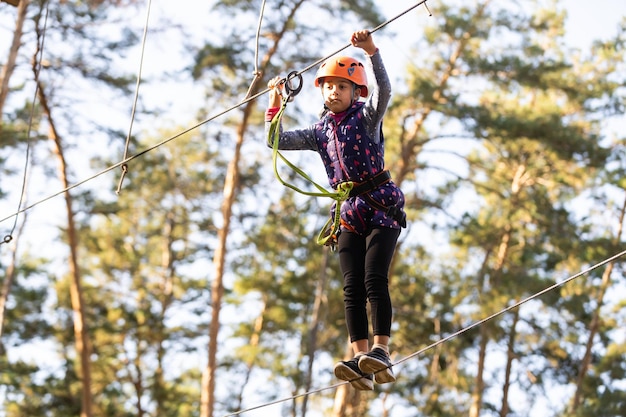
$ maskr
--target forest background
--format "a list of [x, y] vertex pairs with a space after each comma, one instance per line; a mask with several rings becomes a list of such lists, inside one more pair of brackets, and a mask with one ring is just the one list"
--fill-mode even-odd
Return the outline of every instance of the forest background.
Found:
[[[626, 416], [624, 273], [620, 260], [605, 262], [621, 253], [626, 194], [624, 187], [624, 3], [620, 1], [427, 1], [431, 13], [421, 6], [374, 33], [393, 81], [394, 95], [385, 120], [387, 165], [407, 196], [408, 228], [404, 231], [391, 271], [391, 286], [395, 312], [392, 351], [398, 381], [365, 394], [333, 379], [332, 363], [348, 354], [339, 271], [335, 253], [315, 244], [315, 236], [326, 220], [330, 202], [293, 193], [276, 182], [264, 136], [265, 83], [273, 76], [303, 69], [347, 44], [351, 31], [377, 26], [417, 3], [406, 1], [268, 0], [257, 40], [261, 0], [139, 2], [130, 0], [52, 1], [0, 2], [1, 115], [0, 136], [0, 416], [223, 416], [277, 401], [241, 416], [474, 416]], [[287, 109], [285, 127], [304, 126], [314, 121], [321, 102], [310, 71], [304, 73], [304, 90]], [[289, 158], [324, 185], [323, 166], [314, 153], [287, 153]], [[586, 273], [511, 310], [507, 308], [591, 267]], [[307, 187], [282, 166], [281, 173], [303, 187]], [[120, 162], [131, 155], [125, 175]], [[468, 327], [501, 312], [480, 326]]]

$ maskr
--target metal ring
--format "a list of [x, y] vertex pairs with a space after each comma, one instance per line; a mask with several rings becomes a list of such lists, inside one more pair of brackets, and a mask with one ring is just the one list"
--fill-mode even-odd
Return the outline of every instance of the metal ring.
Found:
[[[303, 85], [303, 78], [301, 74], [297, 71], [291, 71], [285, 79], [284, 88], [288, 98], [292, 98], [296, 96], [301, 90]], [[293, 80], [297, 78], [299, 83], [294, 87]]]

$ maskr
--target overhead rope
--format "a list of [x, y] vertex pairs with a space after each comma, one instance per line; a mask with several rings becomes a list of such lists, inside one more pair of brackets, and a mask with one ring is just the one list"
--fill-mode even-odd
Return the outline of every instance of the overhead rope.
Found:
[[[377, 26], [369, 31], [370, 35], [374, 33], [405, 15], [411, 11], [422, 5], [426, 8], [426, 9], [431, 17], [432, 15], [427, 5], [427, 0], [421, 0], [393, 17], [382, 23]], [[294, 75], [300, 75], [318, 66], [329, 58], [339, 53], [352, 46], [351, 42], [343, 46], [331, 53], [324, 57], [319, 59], [311, 64], [300, 71], [296, 71]]]
[[[255, 94], [249, 96], [232, 106], [162, 141], [122, 160], [93, 175], [39, 200], [34, 203], [0, 219], [1, 223], [69, 191], [82, 185], [115, 169], [184, 135], [248, 103], [269, 92], [269, 87]], [[371, 34], [375, 32], [420, 6], [424, 5], [427, 9], [430, 15], [432, 15], [426, 5], [426, 0], [421, 0], [390, 19], [386, 21], [370, 31]], [[300, 75], [310, 70], [332, 56], [348, 48], [352, 44], [347, 44], [334, 52], [306, 67], [300, 71], [296, 71], [293, 75]]]
[[[565, 285], [578, 278], [598, 268], [615, 261], [626, 255], [626, 250], [625, 250], [596, 264], [544, 289], [489, 316], [480, 320], [425, 347], [391, 364], [391, 366], [398, 365], [426, 352], [447, 342], [512, 310], [519, 307], [528, 302]], [[303, 393], [261, 404], [249, 408], [224, 415], [223, 417], [230, 417], [289, 401], [308, 396], [338, 387], [349, 383], [352, 381], [341, 381], [343, 382], [332, 385], [308, 391]], [[387, 368], [380, 369], [378, 372], [383, 372]]]
[[[49, 10], [49, 1], [45, 2], [45, 13], [43, 29], [40, 31], [37, 24], [37, 47], [33, 57], [33, 71], [35, 75], [35, 87], [34, 96], [31, 104], [27, 131], [26, 136], [26, 151], [21, 189], [17, 207], [19, 213], [25, 198], [29, 172], [30, 157], [31, 149], [31, 139], [32, 129], [36, 99], [39, 89], [39, 77], [41, 69], [41, 65], [44, 49]], [[17, 226], [18, 216], [16, 215], [10, 232], [0, 241], [0, 245], [10, 243], [13, 239], [13, 234]], [[18, 7], [18, 13], [26, 13], [26, 9], [29, 3], [23, 1]], [[23, 6], [24, 10], [20, 10]]]
[[[148, 0], [148, 3], [142, 41], [139, 65], [131, 114], [129, 128], [126, 139], [125, 144], [123, 159], [127, 159], [129, 148], [135, 116], [139, 93], [140, 84], [142, 79], [142, 75], [146, 43], [149, 24], [150, 13], [152, 1]], [[116, 194], [120, 194], [123, 181], [128, 171], [128, 164], [121, 164], [122, 172], [117, 189]]]

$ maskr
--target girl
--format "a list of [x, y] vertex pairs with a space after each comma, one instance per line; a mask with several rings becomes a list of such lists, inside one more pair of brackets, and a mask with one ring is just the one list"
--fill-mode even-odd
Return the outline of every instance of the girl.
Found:
[[[351, 44], [365, 52], [367, 65], [375, 76], [370, 95], [365, 68], [359, 61], [349, 57], [334, 57], [327, 60], [319, 67], [314, 84], [321, 89], [325, 110], [319, 122], [303, 130], [280, 131], [279, 150], [312, 150], [318, 152], [325, 166], [330, 185], [335, 188], [342, 182], [351, 181], [355, 184], [348, 199], [341, 204], [341, 224], [337, 240], [340, 265], [344, 280], [345, 317], [354, 357], [350, 360], [337, 362], [333, 370], [338, 379], [349, 381], [356, 389], [373, 390], [373, 380], [380, 384], [395, 381], [388, 350], [392, 318], [392, 307], [388, 286], [388, 272], [401, 227], [406, 227], [403, 192], [391, 181], [390, 173], [384, 169], [384, 140], [382, 132], [382, 120], [391, 95], [391, 87], [382, 59], [369, 31], [363, 30], [352, 33]], [[266, 130], [281, 104], [280, 76], [269, 81], [269, 106], [266, 112]], [[370, 303], [374, 346], [369, 350], [369, 327], [366, 304]]]

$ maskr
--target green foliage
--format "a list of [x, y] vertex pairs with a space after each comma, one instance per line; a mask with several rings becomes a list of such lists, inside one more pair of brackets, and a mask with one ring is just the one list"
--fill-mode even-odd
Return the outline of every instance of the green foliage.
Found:
[[[564, 45], [566, 13], [557, 3], [519, 5], [488, 2], [475, 5], [437, 4], [431, 24], [426, 27], [385, 120], [387, 166], [406, 193], [410, 227], [403, 232], [391, 273], [394, 324], [391, 348], [394, 361], [411, 357], [394, 367], [399, 381], [361, 398], [360, 415], [379, 416], [380, 397], [417, 415], [449, 417], [468, 414], [473, 405], [485, 415], [503, 414], [502, 391], [527, 401], [510, 401], [509, 414], [531, 415], [535, 404], [551, 400], [554, 415], [624, 415], [624, 349], [618, 333], [623, 327], [623, 271], [616, 265], [603, 298], [604, 267], [438, 345], [438, 341], [504, 309], [621, 250], [620, 221], [624, 188], [624, 137], [605, 137], [605, 121], [623, 111], [623, 27], [611, 41], [596, 42], [589, 51], [571, 50]], [[211, 264], [221, 223], [221, 192], [232, 149], [232, 137], [242, 131], [255, 142], [244, 144], [227, 258], [223, 328], [219, 340], [218, 409], [234, 411], [249, 404], [248, 396], [270, 400], [333, 383], [332, 363], [344, 354], [346, 340], [341, 279], [336, 255], [315, 244], [314, 237], [328, 216], [328, 202], [302, 197], [280, 187], [272, 177], [268, 149], [263, 147], [263, 112], [252, 105], [245, 110], [132, 160], [119, 196], [112, 197], [117, 182], [74, 193], [80, 240], [79, 255], [91, 342], [96, 416], [198, 416], [210, 305]], [[1, 356], [0, 389], [7, 395], [1, 407], [9, 416], [80, 415], [80, 373], [74, 348], [74, 332], [67, 271], [21, 254], [18, 277], [10, 293], [2, 337], [8, 353], [38, 341], [45, 342], [51, 368]], [[339, 25], [361, 27], [383, 22], [375, 1], [269, 2], [260, 42], [262, 77], [255, 91], [260, 91], [270, 77], [312, 63], [332, 45], [345, 44], [335, 31]], [[49, 85], [78, 76], [91, 87], [106, 85], [127, 93], [133, 79], [117, 69], [113, 61], [139, 38], [123, 29], [103, 36], [110, 3], [68, 2], [66, 8], [52, 10], [56, 30], [50, 33], [51, 44], [74, 46], [50, 50]], [[206, 93], [211, 111], [241, 98], [247, 90], [253, 70], [258, 1], [219, 1], [211, 12], [211, 31], [205, 43], [193, 48], [192, 78]], [[9, 109], [2, 130], [2, 188], [21, 177], [6, 161], [23, 148], [29, 103]], [[599, 324], [591, 345], [590, 362], [580, 385], [581, 403], [575, 411], [567, 410], [569, 399], [554, 405], [552, 389], [577, 385], [593, 319], [599, 310]], [[138, 150], [177, 133], [173, 129], [151, 134], [135, 133], [130, 146]], [[99, 146], [90, 163], [98, 170], [117, 162], [120, 157]], [[329, 410], [334, 392], [322, 392], [308, 407]], [[59, 87], [54, 105], [66, 104], [72, 95]], [[112, 126], [107, 142], [119, 146], [123, 134]], [[296, 102], [293, 123], [309, 117]], [[474, 390], [482, 382], [479, 404], [472, 404]], [[33, 138], [42, 136], [37, 114]], [[54, 170], [53, 164], [42, 160], [44, 173]], [[485, 355], [485, 368], [478, 368], [481, 350]], [[512, 373], [504, 374], [507, 359]]]

